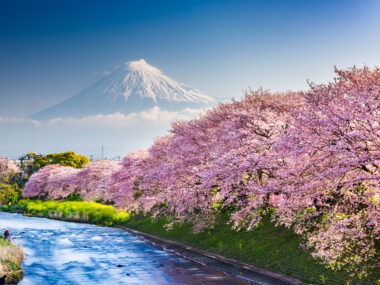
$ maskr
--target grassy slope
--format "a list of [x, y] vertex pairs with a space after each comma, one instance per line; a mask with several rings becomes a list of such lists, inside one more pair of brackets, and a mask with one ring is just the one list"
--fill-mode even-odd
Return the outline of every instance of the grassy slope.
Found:
[[254, 265], [254, 266], [295, 278], [306, 283], [321, 284], [373, 284], [372, 282], [366, 282], [362, 280], [358, 280], [348, 283], [349, 277], [346, 272], [335, 272], [327, 268], [319, 261], [313, 258], [309, 252], [300, 248], [300, 244], [302, 241], [299, 236], [290, 230], [282, 227], [276, 227], [267, 219], [257, 228], [253, 231], [248, 232], [244, 231], [236, 232], [222, 220], [218, 222], [215, 228], [198, 234], [192, 234], [191, 225], [177, 225], [173, 229], [168, 231], [164, 229], [165, 220], [163, 219], [153, 222], [150, 217], [139, 217], [135, 217], [126, 222], [125, 226], [144, 232], [181, 242], [188, 245]]
[[20, 265], [21, 262], [24, 257], [21, 247], [3, 240], [1, 236], [0, 243], [0, 276], [7, 275], [6, 282], [8, 284], [14, 284], [18, 282], [18, 281], [22, 279], [23, 273], [22, 269]]
[[[111, 206], [107, 206], [95, 203], [81, 202], [60, 202], [50, 201], [46, 202], [34, 201], [21, 201], [18, 205], [4, 208], [10, 210], [19, 210], [27, 214], [65, 220], [94, 223], [100, 225], [110, 225], [117, 224], [126, 226], [137, 230], [183, 243], [188, 245], [254, 265], [254, 266], [296, 278], [307, 283], [320, 284], [376, 284], [373, 282], [358, 280], [348, 283], [349, 277], [345, 272], [335, 272], [326, 268], [321, 262], [313, 258], [308, 251], [301, 249], [299, 245], [303, 241], [295, 233], [282, 227], [276, 227], [267, 219], [254, 231], [247, 232], [243, 231], [237, 232], [232, 230], [223, 219], [219, 220], [214, 229], [208, 230], [198, 234], [193, 233], [189, 224], [177, 225], [171, 230], [164, 229], [165, 219], [160, 219], [153, 222], [150, 217], [140, 216], [129, 217], [127, 213], [118, 211]], [[370, 279], [379, 280], [378, 274]]]

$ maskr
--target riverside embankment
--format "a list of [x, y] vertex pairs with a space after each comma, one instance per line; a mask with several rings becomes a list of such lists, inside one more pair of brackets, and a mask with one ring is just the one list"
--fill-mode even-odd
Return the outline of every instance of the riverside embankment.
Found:
[[14, 284], [18, 282], [23, 276], [23, 272], [22, 268], [20, 264], [24, 257], [23, 251], [21, 247], [17, 245], [1, 239], [0, 242], [0, 277], [6, 276], [5, 281], [8, 284]]
[[[46, 202], [34, 201], [23, 201], [7, 210], [19, 211], [27, 215], [43, 216], [57, 219], [95, 223], [101, 225], [118, 225], [140, 231], [148, 239], [146, 234], [172, 241], [179, 242], [186, 247], [192, 246], [196, 250], [205, 251], [211, 255], [218, 255], [226, 259], [232, 259], [241, 265], [241, 269], [247, 266], [259, 268], [259, 270], [268, 271], [299, 280], [305, 283], [318, 284], [346, 284], [351, 280], [349, 284], [373, 284], [373, 280], [352, 280], [344, 271], [336, 272], [328, 269], [319, 261], [313, 258], [309, 252], [300, 248], [301, 239], [290, 230], [282, 227], [275, 227], [268, 219], [264, 219], [263, 224], [253, 231], [233, 231], [222, 218], [214, 228], [197, 234], [192, 233], [191, 225], [187, 224], [177, 225], [168, 231], [165, 227], [165, 218], [154, 221], [148, 216], [130, 216], [124, 212], [119, 212], [112, 207], [94, 203], [78, 202], [62, 202], [50, 201]], [[164, 243], [162, 247], [169, 248]], [[157, 240], [152, 241], [158, 244]]]

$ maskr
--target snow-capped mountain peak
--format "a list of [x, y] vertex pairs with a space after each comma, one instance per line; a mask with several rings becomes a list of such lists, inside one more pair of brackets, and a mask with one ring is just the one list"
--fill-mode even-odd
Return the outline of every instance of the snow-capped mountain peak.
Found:
[[216, 101], [212, 98], [198, 90], [176, 81], [165, 75], [157, 68], [148, 64], [143, 58], [137, 61], [127, 62], [102, 79], [83, 91], [61, 103], [57, 104], [34, 115], [33, 118], [38, 119], [49, 119], [59, 117], [83, 117], [88, 115], [107, 114], [119, 112], [124, 113], [138, 112], [156, 106], [169, 110], [176, 110], [186, 107], [195, 108], [206, 107]]
[[155, 67], [148, 64], [144, 59], [139, 59], [141, 60], [126, 62], [125, 64], [126, 68], [132, 71], [149, 71], [153, 73], [160, 74], [162, 74], [162, 72], [158, 69]]
[[130, 95], [137, 91], [138, 94], [142, 97], [152, 98], [155, 103], [158, 99], [181, 102], [209, 103], [213, 101], [212, 98], [195, 89], [180, 83], [170, 78], [164, 74], [158, 69], [146, 63], [145, 59], [141, 59], [136, 61], [127, 62], [122, 71], [125, 75], [123, 79], [123, 88], [125, 88], [123, 94], [127, 100]]

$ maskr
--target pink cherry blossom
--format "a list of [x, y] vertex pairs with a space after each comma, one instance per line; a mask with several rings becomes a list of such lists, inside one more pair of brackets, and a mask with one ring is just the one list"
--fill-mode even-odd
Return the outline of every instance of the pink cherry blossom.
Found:
[[4, 176], [8, 175], [11, 173], [18, 173], [20, 170], [17, 164], [14, 160], [7, 158], [0, 158], [0, 178]]

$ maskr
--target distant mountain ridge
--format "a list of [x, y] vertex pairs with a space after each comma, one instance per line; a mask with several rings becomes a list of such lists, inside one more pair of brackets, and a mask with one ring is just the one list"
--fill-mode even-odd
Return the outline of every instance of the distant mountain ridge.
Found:
[[140, 112], [157, 106], [164, 110], [173, 111], [177, 111], [186, 108], [199, 108], [208, 107], [216, 101], [207, 95], [198, 90], [174, 80], [164, 74], [158, 69], [148, 64], [144, 59], [139, 59], [141, 60], [128, 62], [91, 86], [74, 96], [62, 102], [32, 115], [32, 118], [38, 120], [47, 120], [55, 118], [64, 118], [71, 117], [80, 118], [92, 115], [119, 113], [129, 114], [135, 112]]

